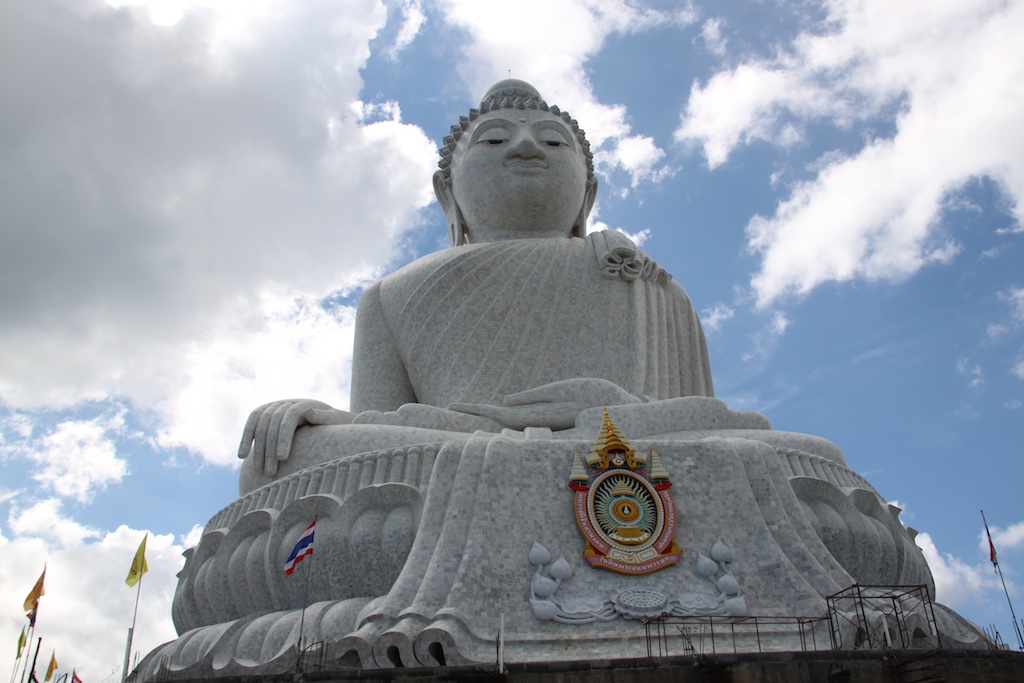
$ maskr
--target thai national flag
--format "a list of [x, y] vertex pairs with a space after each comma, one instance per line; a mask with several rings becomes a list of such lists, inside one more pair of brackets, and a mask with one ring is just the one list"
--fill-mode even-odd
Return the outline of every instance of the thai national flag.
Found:
[[305, 557], [313, 553], [314, 530], [316, 522], [315, 518], [299, 539], [290, 554], [285, 564], [285, 571], [286, 575], [291, 575], [295, 569], [296, 565]]

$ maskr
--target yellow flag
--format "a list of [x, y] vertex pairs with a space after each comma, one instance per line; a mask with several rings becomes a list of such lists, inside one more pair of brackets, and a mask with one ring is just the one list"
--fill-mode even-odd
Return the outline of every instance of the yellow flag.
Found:
[[148, 570], [148, 565], [145, 558], [145, 553], [146, 543], [148, 536], [147, 532], [136, 553], [132, 563], [131, 568], [127, 576], [125, 581], [128, 586], [133, 587], [140, 581], [142, 577]]
[[20, 634], [18, 642], [16, 659], [20, 659], [23, 650], [26, 643], [26, 635], [24, 626]]
[[58, 666], [57, 660], [55, 658], [55, 651], [53, 651], [50, 663], [48, 667], [46, 675], [44, 679], [44, 683], [49, 682]]
[[44, 564], [44, 570], [34, 586], [26, 598], [24, 604], [24, 610], [30, 611], [35, 608], [41, 596], [45, 594], [44, 587], [44, 580], [46, 569]]

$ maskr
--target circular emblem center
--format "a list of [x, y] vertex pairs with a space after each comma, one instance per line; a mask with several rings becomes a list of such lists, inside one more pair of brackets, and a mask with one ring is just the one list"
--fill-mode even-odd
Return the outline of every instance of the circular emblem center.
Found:
[[598, 478], [592, 490], [591, 508], [596, 530], [613, 545], [637, 546], [651, 540], [656, 534], [660, 525], [660, 501], [648, 482], [629, 471], [613, 470]]

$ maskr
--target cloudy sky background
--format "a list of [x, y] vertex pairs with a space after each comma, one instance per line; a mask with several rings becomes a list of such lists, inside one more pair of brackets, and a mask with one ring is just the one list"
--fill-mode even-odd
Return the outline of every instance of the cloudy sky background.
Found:
[[1024, 3], [1019, 0], [847, 0], [744, 3], [547, 0], [515, 4], [379, 0], [16, 0], [0, 4], [0, 597], [0, 638], [13, 658], [26, 593], [47, 563], [39, 626], [45, 660], [55, 647], [61, 672], [75, 668], [87, 683], [116, 678], [136, 594], [122, 583], [139, 540], [150, 533], [135, 649], [143, 653], [174, 636], [169, 609], [183, 550], [196, 542], [207, 519], [237, 496], [237, 442], [248, 410], [274, 398], [309, 396], [347, 408], [354, 305], [367, 282], [447, 243], [444, 219], [429, 187], [440, 139], [493, 82], [510, 75], [528, 80], [582, 123], [594, 147], [601, 190], [591, 229], [620, 228], [631, 234], [686, 287], [706, 324], [717, 394], [735, 408], [760, 410], [779, 428], [832, 439], [885, 497], [901, 506], [933, 568], [939, 600], [1015, 642], [1005, 596], [988, 560], [979, 508], [988, 516], [1010, 593], [1024, 610], [1024, 509], [1021, 500], [1024, 393]]

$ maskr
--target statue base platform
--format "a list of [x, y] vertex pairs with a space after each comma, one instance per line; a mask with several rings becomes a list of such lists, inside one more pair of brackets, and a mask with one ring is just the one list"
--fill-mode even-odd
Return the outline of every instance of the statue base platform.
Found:
[[[580, 470], [581, 454], [594, 454], [601, 413], [582, 415], [574, 430], [466, 434], [462, 438], [344, 456], [307, 467], [240, 498], [212, 518], [198, 547], [187, 551], [172, 612], [181, 637], [152, 651], [139, 667], [139, 680], [189, 679], [294, 672], [297, 643], [312, 644], [328, 667], [380, 668], [453, 666], [495, 663], [499, 646], [505, 663], [647, 658], [651, 641], [644, 622], [656, 617], [731, 619], [807, 617], [810, 631], [778, 625], [734, 637], [730, 646], [735, 652], [790, 652], [806, 649], [806, 639], [853, 649], [864, 642], [853, 619], [828, 621], [828, 597], [854, 584], [917, 586], [928, 599], [905, 606], [897, 624], [884, 610], [866, 615], [868, 628], [892, 634], [904, 628], [908, 647], [989, 647], [982, 631], [946, 608], [929, 603], [934, 590], [927, 564], [892, 506], [849, 468], [836, 446], [816, 437], [775, 431], [713, 399], [688, 399], [724, 415], [723, 420], [688, 424], [699, 428], [667, 432], [646, 425], [639, 406], [615, 407], [615, 420], [646, 464], [637, 471], [665, 473], [651, 479], [649, 502], [643, 498], [644, 484], [590, 462]], [[607, 509], [627, 520], [638, 514], [658, 515], [660, 546], [629, 540], [632, 528], [609, 526]], [[283, 561], [313, 518], [316, 522], [315, 553], [286, 576]], [[600, 478], [636, 489], [620, 498], [649, 506], [643, 512], [601, 497]], [[627, 544], [601, 545], [608, 534], [625, 536]]]

